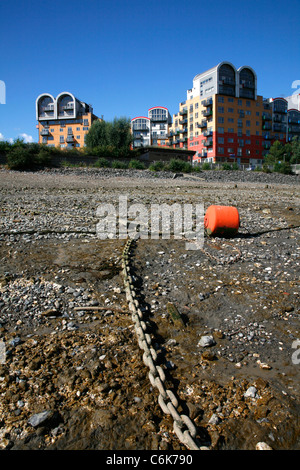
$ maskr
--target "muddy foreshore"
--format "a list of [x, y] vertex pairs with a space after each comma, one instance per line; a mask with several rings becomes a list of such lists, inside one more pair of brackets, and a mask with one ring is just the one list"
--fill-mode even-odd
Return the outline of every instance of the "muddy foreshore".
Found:
[[[137, 242], [130, 257], [136, 291], [151, 327], [151, 338], [169, 385], [179, 399], [179, 410], [190, 416], [197, 428], [197, 438], [202, 445], [212, 449], [254, 449], [260, 441], [275, 450], [299, 449], [300, 370], [299, 295], [299, 177], [251, 172], [204, 172], [197, 175], [174, 178], [173, 174], [153, 174], [147, 171], [132, 172], [116, 170], [63, 169], [30, 173], [0, 170], [1, 200], [0, 241], [0, 343], [2, 350], [0, 369], [0, 443], [1, 449], [126, 450], [186, 450], [173, 432], [173, 420], [159, 407], [157, 390], [151, 386], [126, 301], [121, 266], [121, 258], [125, 239], [100, 240], [96, 235], [97, 207], [103, 203], [117, 204], [119, 196], [127, 195], [128, 204], [192, 204], [203, 202], [205, 209], [211, 204], [234, 205], [240, 212], [241, 226], [235, 239], [205, 239], [203, 250], [186, 250], [185, 240], [142, 239]], [[169, 301], [176, 306], [184, 321], [182, 328], [174, 323], [166, 307]], [[203, 346], [202, 337], [213, 338], [209, 346]]]

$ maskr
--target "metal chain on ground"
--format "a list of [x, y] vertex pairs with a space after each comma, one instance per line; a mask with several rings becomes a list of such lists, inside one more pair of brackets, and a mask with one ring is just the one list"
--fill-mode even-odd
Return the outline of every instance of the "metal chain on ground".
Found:
[[188, 415], [178, 413], [178, 401], [172, 390], [165, 388], [165, 382], [166, 378], [163, 368], [157, 364], [157, 355], [155, 350], [152, 345], [151, 337], [147, 330], [147, 325], [134, 288], [132, 278], [130, 271], [129, 258], [130, 249], [134, 240], [129, 238], [126, 243], [123, 251], [122, 260], [122, 265], [126, 297], [132, 316], [139, 346], [143, 352], [143, 362], [149, 369], [148, 375], [152, 386], [157, 388], [159, 393], [158, 402], [163, 412], [173, 418], [173, 430], [182, 444], [190, 450], [209, 450], [208, 447], [198, 445], [196, 438], [196, 427]]
[[227, 265], [232, 264], [236, 262], [241, 258], [242, 254], [241, 250], [229, 242], [225, 241], [227, 242], [222, 242], [232, 247], [233, 249], [237, 251], [237, 255], [234, 256], [236, 257], [231, 257], [226, 260], [221, 260], [217, 257], [208, 252], [202, 248], [201, 250], [205, 255], [219, 264], [223, 265]]

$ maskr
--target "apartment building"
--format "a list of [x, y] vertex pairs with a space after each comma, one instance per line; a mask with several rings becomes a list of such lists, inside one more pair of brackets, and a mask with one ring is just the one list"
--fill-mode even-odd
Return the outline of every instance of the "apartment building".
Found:
[[142, 116], [131, 119], [131, 128], [133, 139], [133, 148], [151, 146], [168, 146], [168, 135], [169, 127], [171, 124], [171, 117], [167, 108], [160, 106], [153, 107], [148, 110], [148, 117]]
[[257, 76], [254, 70], [248, 66], [243, 66], [238, 69], [229, 62], [222, 62], [215, 67], [195, 77], [193, 81], [193, 87], [187, 91], [187, 99], [179, 104], [179, 112], [173, 115], [173, 123], [169, 130], [169, 145], [173, 148], [185, 148], [196, 151], [194, 161], [203, 162], [222, 162], [226, 161], [240, 163], [261, 164], [273, 141], [278, 140], [285, 142], [290, 141], [293, 135], [298, 135], [299, 109], [289, 109], [289, 101], [283, 98], [265, 99], [257, 93]]
[[62, 148], [71, 148], [75, 147], [80, 148], [84, 147], [85, 143], [85, 136], [93, 122], [99, 118], [94, 114], [92, 106], [76, 98], [72, 93], [66, 92], [62, 92], [56, 98], [48, 93], [41, 94], [36, 100], [36, 118], [38, 122], [37, 127], [39, 135], [39, 143]]

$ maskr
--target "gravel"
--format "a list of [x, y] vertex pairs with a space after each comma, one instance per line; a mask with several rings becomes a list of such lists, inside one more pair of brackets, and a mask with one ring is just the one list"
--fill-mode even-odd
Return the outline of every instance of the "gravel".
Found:
[[[211, 204], [237, 205], [241, 219], [241, 227], [235, 239], [206, 239], [202, 251], [186, 251], [182, 240], [138, 240], [132, 258], [135, 273], [134, 284], [153, 325], [152, 338], [170, 383], [174, 383], [182, 406], [194, 419], [203, 444], [215, 449], [253, 449], [263, 447], [277, 449], [298, 449], [299, 366], [292, 363], [292, 345], [299, 335], [299, 176], [236, 171], [209, 171], [174, 178], [174, 173], [126, 170], [60, 169], [37, 172], [12, 172], [2, 169], [0, 173], [1, 189], [0, 250], [0, 342], [6, 346], [6, 360], [0, 364], [0, 447], [8, 449], [184, 449], [173, 434], [171, 419], [162, 413], [150, 384], [128, 313], [120, 265], [124, 240], [98, 240], [95, 230], [97, 206], [103, 202], [118, 203], [118, 195], [127, 195], [129, 203], [191, 203], [202, 201], [206, 209]], [[165, 308], [169, 301], [175, 305], [185, 321], [185, 328], [177, 329]], [[209, 347], [200, 340], [210, 338]]]

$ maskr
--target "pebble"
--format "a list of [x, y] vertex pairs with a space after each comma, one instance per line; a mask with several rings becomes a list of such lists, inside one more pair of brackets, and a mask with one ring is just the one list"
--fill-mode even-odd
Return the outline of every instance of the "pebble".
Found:
[[209, 347], [215, 345], [215, 341], [213, 337], [214, 336], [205, 335], [201, 337], [198, 343], [198, 346], [205, 347]]
[[256, 450], [273, 450], [267, 443], [263, 442], [258, 442], [256, 445]]
[[45, 423], [49, 418], [52, 414], [52, 412], [48, 410], [35, 414], [28, 419], [28, 423], [35, 428]]
[[257, 390], [254, 386], [250, 386], [246, 391], [244, 394], [244, 397], [248, 398], [246, 397], [255, 398], [256, 396]]

